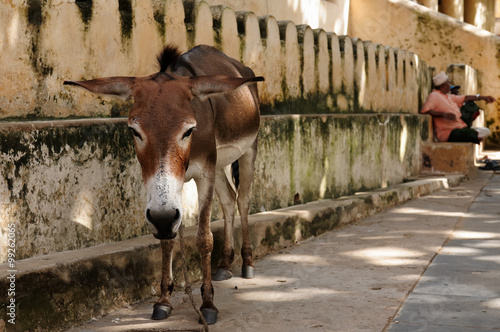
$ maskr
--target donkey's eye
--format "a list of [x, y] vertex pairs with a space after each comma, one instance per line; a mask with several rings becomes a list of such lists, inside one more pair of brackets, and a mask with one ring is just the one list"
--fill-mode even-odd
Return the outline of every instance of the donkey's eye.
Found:
[[133, 135], [135, 137], [142, 140], [142, 139], [141, 135], [134, 129], [135, 128], [129, 127], [129, 130]]
[[191, 135], [196, 128], [194, 127], [190, 128], [183, 134], [183, 135], [182, 139], [188, 138], [190, 135], [191, 137]]

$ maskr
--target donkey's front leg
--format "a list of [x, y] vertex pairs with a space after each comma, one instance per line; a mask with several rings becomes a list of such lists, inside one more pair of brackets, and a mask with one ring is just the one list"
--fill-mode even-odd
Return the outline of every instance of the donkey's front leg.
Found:
[[160, 297], [156, 303], [155, 302], [153, 313], [151, 318], [155, 320], [160, 320], [168, 318], [173, 308], [170, 302], [170, 297], [174, 287], [173, 281], [172, 268], [172, 255], [174, 244], [174, 238], [169, 240], [161, 240], [162, 258], [162, 270], [161, 293]]
[[197, 181], [199, 200], [199, 221], [197, 239], [197, 245], [202, 261], [202, 267], [203, 279], [201, 289], [202, 300], [203, 302], [200, 309], [208, 325], [209, 324], [215, 324], [217, 320], [217, 316], [218, 310], [213, 303], [214, 291], [211, 275], [211, 256], [213, 248], [213, 235], [210, 228], [210, 219], [214, 188], [215, 171], [210, 176], [207, 176]]

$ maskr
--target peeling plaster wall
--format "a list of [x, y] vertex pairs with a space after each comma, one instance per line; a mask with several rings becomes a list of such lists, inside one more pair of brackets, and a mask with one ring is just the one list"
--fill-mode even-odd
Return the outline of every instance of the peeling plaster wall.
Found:
[[[460, 63], [466, 64], [477, 70], [478, 76], [478, 93], [485, 95], [491, 95], [498, 99], [500, 98], [500, 37], [469, 24], [458, 21], [450, 17], [408, 1], [394, 0], [375, 0], [371, 1], [357, 0], [351, 0], [349, 23], [349, 35], [355, 37], [408, 50], [419, 55], [420, 59], [432, 66], [438, 71], [446, 70], [449, 64]], [[500, 103], [486, 104], [484, 102], [479, 104], [486, 112], [485, 123], [493, 133], [486, 143], [491, 148], [500, 148]]]
[[389, 115], [343, 115], [303, 116], [296, 115], [270, 116], [263, 118], [259, 140], [259, 153], [256, 165], [256, 175], [253, 185], [253, 210], [258, 211], [274, 209], [294, 204], [294, 195], [298, 193], [302, 203], [321, 199], [332, 198], [348, 195], [361, 191], [390, 186], [402, 182], [404, 177], [418, 173], [420, 169], [420, 150], [421, 130], [426, 125], [427, 117], [416, 115]]
[[[16, 258], [20, 259], [49, 253], [86, 247], [148, 234], [149, 230], [144, 219], [145, 197], [140, 167], [136, 159], [132, 142], [124, 119], [107, 120], [92, 120], [39, 122], [35, 125], [20, 123], [0, 123], [0, 191], [0, 263], [6, 260], [7, 224], [16, 224]], [[270, 210], [293, 205], [296, 193], [303, 203], [320, 199], [332, 198], [399, 183], [406, 177], [418, 173], [420, 166], [420, 145], [422, 129], [428, 127], [428, 118], [420, 115], [387, 114], [383, 115], [335, 115], [313, 116], [288, 115], [263, 117], [259, 138], [259, 153], [257, 159], [250, 213]], [[196, 224], [197, 198], [195, 185], [191, 181], [183, 189], [184, 223], [189, 226]], [[213, 209], [213, 219], [223, 218], [217, 202]]]
[[0, 124], [0, 165], [2, 176], [0, 180], [0, 227], [2, 231], [0, 242], [0, 261], [5, 260], [6, 239], [4, 232], [8, 223], [16, 224], [16, 259], [67, 250], [135, 237], [148, 231], [141, 213], [145, 205], [140, 167], [135, 161], [135, 152], [126, 126], [123, 122], [119, 125], [110, 121], [95, 121], [90, 124], [59, 122], [33, 126], [24, 124]]

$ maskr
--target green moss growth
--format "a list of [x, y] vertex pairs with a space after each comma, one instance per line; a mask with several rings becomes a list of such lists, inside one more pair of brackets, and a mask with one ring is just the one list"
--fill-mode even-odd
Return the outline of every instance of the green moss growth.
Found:
[[121, 25], [122, 35], [122, 40], [126, 40], [131, 38], [132, 34], [134, 17], [133, 13], [133, 9], [131, 0], [119, 0], [119, 9]]
[[92, 17], [93, 0], [75, 0], [75, 3], [79, 9], [82, 19], [83, 22], [85, 26], [85, 29], [88, 29], [88, 26]]
[[[119, 267], [119, 259], [112, 259], [104, 258], [91, 263], [87, 262], [72, 269], [65, 268], [53, 273], [26, 273], [20, 278], [16, 280], [16, 312], [21, 314], [16, 320], [16, 324], [11, 326], [11, 331], [58, 331], [67, 329], [72, 324], [82, 323], [94, 316], [102, 314], [102, 308], [113, 308], [125, 298], [133, 300], [141, 300], [150, 295], [151, 285], [155, 269], [150, 250], [146, 248]], [[5, 318], [7, 297], [0, 297], [0, 315]], [[1, 280], [0, 285], [3, 289], [7, 289], [6, 280]], [[106, 296], [101, 295], [105, 292]]]
[[[10, 191], [12, 191], [13, 181], [34, 164], [43, 163], [40, 151], [47, 150], [51, 159], [55, 161], [72, 150], [81, 150], [85, 145], [89, 145], [93, 151], [100, 151], [96, 158], [110, 156], [114, 159], [126, 160], [135, 158], [135, 152], [133, 142], [128, 130], [127, 125], [123, 124], [107, 124], [71, 127], [58, 127], [33, 130], [0, 130], [0, 154], [14, 156], [10, 162], [3, 163], [1, 171], [5, 176]], [[74, 160], [77, 164], [85, 161]]]
[[33, 27], [40, 28], [43, 22], [43, 17], [42, 12], [43, 6], [46, 2], [46, 0], [29, 0], [31, 1], [27, 1], [27, 20], [29, 24]]
[[399, 201], [398, 193], [395, 191], [391, 191], [389, 192], [388, 192], [384, 195], [382, 197], [387, 207], [388, 206], [392, 206], [398, 203]]
[[[276, 101], [272, 104], [261, 104], [260, 109], [262, 115], [299, 114], [322, 114], [341, 113], [335, 102], [336, 100], [335, 96], [328, 95], [322, 94], [312, 94], [305, 98], [288, 98], [284, 101]], [[328, 103], [329, 99], [334, 101], [333, 105]], [[285, 94], [288, 94], [288, 91], [284, 91]], [[282, 89], [286, 89], [285, 85]]]
[[196, 46], [195, 41], [195, 9], [196, 1], [192, 0], [185, 0], [187, 1], [183, 1], [184, 10], [185, 14], [184, 18], [184, 22], [186, 29], [187, 44], [188, 48], [191, 48]]
[[331, 213], [326, 213], [320, 216], [316, 216], [310, 223], [301, 223], [300, 228], [302, 237], [307, 238], [313, 236], [317, 236], [334, 229], [338, 224], [340, 219], [339, 216], [339, 210], [338, 209], [331, 211]]
[[488, 138], [486, 142], [486, 148], [488, 149], [495, 150], [499, 150], [500, 148], [500, 133], [498, 132], [493, 132]]
[[52, 75], [53, 71], [53, 67], [46, 63], [42, 60], [39, 54], [40, 32], [41, 27], [45, 20], [43, 14], [43, 8], [46, 4], [46, 0], [32, 0], [28, 2], [27, 11], [26, 9], [27, 20], [31, 29], [33, 36], [31, 40], [31, 51], [30, 56], [32, 65], [36, 73], [38, 73], [43, 77], [47, 76]]
[[163, 1], [156, 1], [154, 4], [153, 10], [154, 10], [153, 14], [156, 24], [157, 22], [157, 27], [159, 32], [163, 39], [164, 37], [165, 39], [165, 31], [166, 27], [165, 18], [165, 2]]
[[282, 224], [276, 223], [272, 229], [271, 226], [266, 227], [265, 236], [261, 241], [261, 244], [266, 246], [269, 248], [273, 248], [274, 246], [279, 244], [281, 238], [288, 241], [295, 241], [296, 219], [288, 219]]
[[127, 117], [130, 109], [131, 109], [133, 105], [133, 101], [124, 101], [114, 100], [111, 103], [110, 117]]

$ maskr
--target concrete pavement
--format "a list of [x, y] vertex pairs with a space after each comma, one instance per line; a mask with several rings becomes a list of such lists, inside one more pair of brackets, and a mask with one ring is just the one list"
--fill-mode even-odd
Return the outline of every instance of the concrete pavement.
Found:
[[475, 331], [500, 330], [500, 174], [493, 176], [475, 199], [465, 215], [460, 219], [452, 236], [429, 266], [418, 283], [405, 302], [388, 331]]
[[[246, 280], [237, 275], [231, 280], [215, 283], [215, 303], [219, 310], [218, 324], [210, 326], [210, 331], [416, 331], [471, 331], [500, 329], [500, 202], [500, 175], [485, 171], [476, 173], [471, 180], [452, 188], [439, 191], [378, 213], [360, 221], [286, 248], [256, 261], [256, 279]], [[187, 297], [182, 291], [175, 291], [173, 300], [174, 311], [167, 321], [156, 322], [149, 319], [155, 298], [118, 310], [84, 325], [68, 330], [73, 332], [96, 331], [145, 331], [202, 330]], [[194, 285], [195, 299], [200, 306], [199, 285]]]

